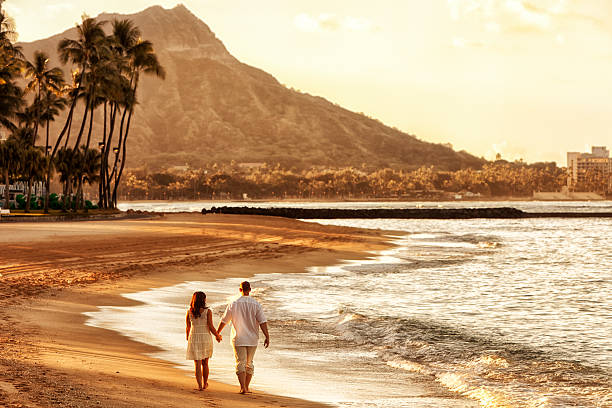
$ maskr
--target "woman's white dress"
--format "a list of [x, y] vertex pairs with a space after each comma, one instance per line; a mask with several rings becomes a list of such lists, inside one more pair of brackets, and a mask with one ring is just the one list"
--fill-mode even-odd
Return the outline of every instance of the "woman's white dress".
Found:
[[186, 357], [187, 360], [201, 360], [212, 357], [213, 347], [212, 335], [211, 334], [207, 322], [207, 315], [209, 308], [203, 310], [201, 315], [196, 319], [190, 310], [188, 313], [191, 324], [191, 328], [189, 333]]

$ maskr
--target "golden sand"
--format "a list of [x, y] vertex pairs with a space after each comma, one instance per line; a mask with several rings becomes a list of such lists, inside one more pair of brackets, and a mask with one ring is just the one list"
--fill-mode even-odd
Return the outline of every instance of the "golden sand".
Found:
[[387, 247], [382, 233], [339, 227], [332, 227], [273, 217], [185, 214], [174, 214], [152, 219], [49, 223], [1, 223], [0, 282], [0, 406], [13, 407], [179, 407], [194, 406], [233, 407], [316, 407], [322, 404], [259, 393], [239, 396], [237, 385], [217, 383], [211, 380], [209, 389], [203, 392], [194, 391], [195, 380], [165, 361], [149, 357], [145, 354], [157, 351], [154, 347], [132, 341], [112, 331], [86, 326], [84, 312], [93, 311], [100, 305], [126, 305], [131, 302], [119, 294], [170, 285], [189, 280], [212, 280], [230, 277], [245, 277], [266, 272], [299, 273], [309, 266], [334, 264], [341, 259], [356, 259], [366, 256], [365, 252]]

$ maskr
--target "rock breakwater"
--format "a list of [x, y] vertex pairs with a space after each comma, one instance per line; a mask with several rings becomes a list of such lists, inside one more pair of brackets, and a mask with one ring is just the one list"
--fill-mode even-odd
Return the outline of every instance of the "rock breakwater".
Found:
[[203, 209], [202, 214], [210, 213], [217, 214], [261, 215], [300, 219], [326, 219], [349, 218], [368, 218], [425, 219], [461, 219], [484, 218], [524, 218], [527, 213], [517, 209], [508, 207], [492, 208], [428, 209], [339, 209], [323, 208], [317, 209], [295, 208], [266, 208], [244, 207], [213, 207], [209, 210]]

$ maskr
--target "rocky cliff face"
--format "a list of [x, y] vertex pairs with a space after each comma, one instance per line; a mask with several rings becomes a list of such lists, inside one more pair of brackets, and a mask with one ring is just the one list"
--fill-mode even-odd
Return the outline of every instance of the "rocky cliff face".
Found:
[[[479, 167], [483, 161], [464, 152], [456, 152], [445, 146], [424, 142], [367, 117], [348, 111], [321, 98], [287, 89], [268, 73], [242, 63], [230, 55], [208, 26], [181, 5], [169, 10], [155, 6], [133, 15], [125, 16], [103, 14], [97, 18], [104, 20], [129, 17], [141, 30], [144, 38], [150, 40], [167, 72], [166, 81], [144, 77], [137, 95], [141, 103], [137, 108], [128, 144], [130, 166], [139, 166], [146, 163], [153, 167], [188, 164], [195, 167], [212, 162], [263, 162], [299, 166], [323, 165], [336, 166], [360, 166], [364, 163], [373, 166], [416, 167], [423, 165], [436, 165], [443, 168]], [[57, 44], [62, 38], [75, 36], [73, 29], [51, 38], [23, 45], [27, 58], [40, 48], [55, 56]], [[99, 119], [96, 124], [98, 139], [102, 128]], [[50, 60], [59, 66], [56, 56]]]

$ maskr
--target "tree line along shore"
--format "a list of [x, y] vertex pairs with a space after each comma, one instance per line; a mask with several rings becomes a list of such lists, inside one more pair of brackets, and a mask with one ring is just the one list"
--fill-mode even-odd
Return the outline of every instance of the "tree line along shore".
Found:
[[[422, 167], [415, 169], [371, 169], [366, 166], [331, 169], [327, 168], [291, 169], [263, 164], [255, 167], [244, 167], [237, 164], [214, 164], [201, 169], [186, 169], [180, 172], [168, 170], [162, 171], [150, 171], [145, 168], [128, 170], [119, 191], [120, 196], [125, 200], [170, 199], [176, 200], [255, 199], [312, 199], [316, 200], [353, 199], [399, 199], [442, 200], [455, 199], [457, 195], [470, 199], [491, 199], [513, 197], [531, 197], [535, 191], [561, 191], [567, 182], [567, 171], [553, 163], [541, 163], [531, 164], [499, 160], [485, 164], [481, 169], [464, 169], [453, 171], [445, 171], [430, 167]], [[606, 190], [607, 184], [595, 173], [581, 184], [576, 186], [576, 191], [599, 191], [603, 195], [611, 193]]]

